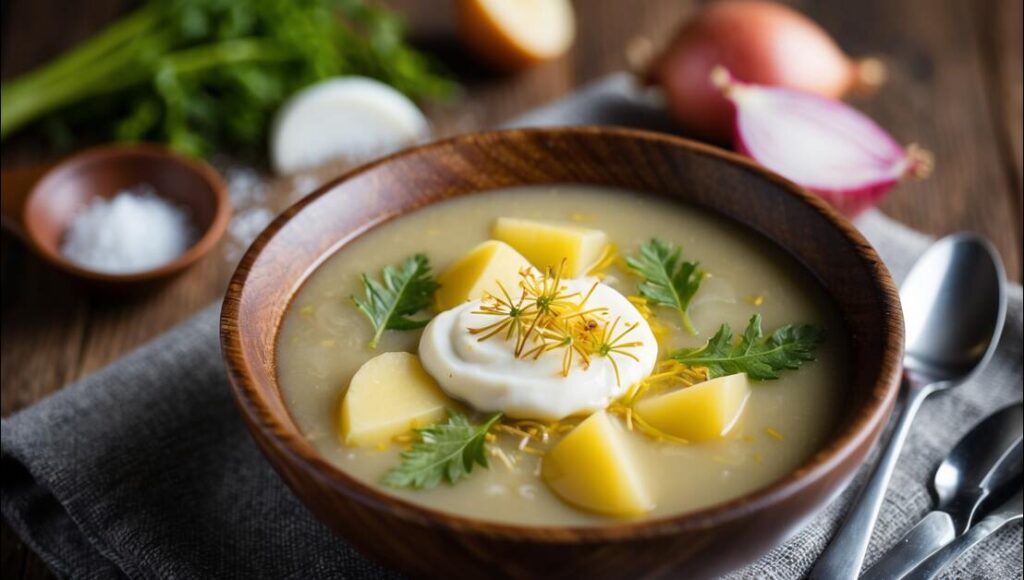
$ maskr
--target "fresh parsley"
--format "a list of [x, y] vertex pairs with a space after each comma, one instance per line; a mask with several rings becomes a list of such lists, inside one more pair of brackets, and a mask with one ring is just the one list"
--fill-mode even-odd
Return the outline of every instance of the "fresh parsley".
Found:
[[421, 328], [428, 323], [430, 319], [411, 319], [410, 316], [430, 306], [434, 292], [439, 286], [431, 275], [429, 261], [425, 255], [417, 254], [406, 259], [399, 267], [387, 266], [382, 269], [381, 280], [374, 279], [365, 274], [361, 274], [366, 297], [351, 297], [355, 305], [370, 321], [373, 326], [374, 334], [369, 343], [370, 349], [375, 349], [384, 331], [388, 329], [401, 330], [411, 330]]
[[739, 341], [734, 341], [732, 332], [728, 324], [723, 324], [715, 335], [702, 347], [674, 351], [669, 357], [691, 366], [707, 367], [710, 378], [744, 372], [753, 380], [777, 379], [779, 371], [786, 369], [797, 369], [805, 362], [814, 360], [814, 350], [824, 341], [824, 330], [812, 325], [785, 325], [774, 331], [769, 337], [762, 338], [761, 315], [756, 313], [750, 320], [746, 329]]
[[650, 303], [670, 307], [677, 310], [681, 318], [684, 329], [691, 334], [697, 333], [690, 319], [688, 309], [692, 299], [699, 289], [704, 273], [697, 262], [681, 261], [681, 249], [671, 243], [655, 238], [641, 245], [638, 256], [628, 256], [625, 261], [631, 271], [644, 279], [639, 285], [639, 294]]
[[443, 481], [453, 484], [470, 475], [476, 465], [489, 468], [485, 436], [491, 428], [501, 417], [502, 413], [496, 413], [480, 426], [471, 425], [465, 415], [450, 409], [447, 422], [416, 430], [420, 440], [410, 449], [401, 453], [401, 463], [386, 474], [381, 483], [388, 486], [418, 489], [434, 488]]
[[413, 99], [430, 99], [451, 94], [456, 86], [426, 56], [409, 45], [400, 15], [368, 0], [149, 0], [127, 15], [44, 66], [2, 83], [0, 140], [35, 122], [60, 145], [84, 139], [163, 142], [177, 151], [203, 156], [219, 151], [254, 154], [267, 150], [265, 139], [276, 111], [292, 93], [315, 82], [338, 75], [364, 75], [380, 80]]

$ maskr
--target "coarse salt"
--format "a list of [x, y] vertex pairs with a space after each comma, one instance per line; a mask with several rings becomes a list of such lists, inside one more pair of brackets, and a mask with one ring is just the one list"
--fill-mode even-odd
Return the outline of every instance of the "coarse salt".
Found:
[[119, 192], [110, 199], [96, 198], [73, 218], [60, 248], [64, 256], [81, 267], [100, 272], [120, 274], [138, 272], [156, 268], [177, 258], [189, 248], [196, 237], [185, 211], [157, 195], [152, 186], [141, 184]]

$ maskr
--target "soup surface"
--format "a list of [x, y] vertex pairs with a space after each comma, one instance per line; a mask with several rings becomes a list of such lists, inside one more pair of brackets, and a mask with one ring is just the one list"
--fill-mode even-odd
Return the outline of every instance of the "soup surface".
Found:
[[[727, 221], [679, 203], [641, 194], [573, 185], [498, 190], [435, 204], [376, 228], [328, 259], [307, 281], [290, 306], [278, 337], [277, 365], [282, 391], [296, 423], [323, 456], [349, 474], [383, 490], [431, 508], [478, 519], [530, 525], [601, 525], [618, 519], [575, 507], [555, 494], [540, 477], [543, 454], [518, 451], [521, 442], [512, 437], [495, 437], [489, 469], [477, 468], [466, 479], [428, 489], [399, 489], [380, 485], [382, 477], [400, 462], [404, 444], [352, 448], [339, 437], [339, 407], [353, 376], [362, 364], [379, 354], [392, 351], [417, 352], [422, 330], [384, 332], [375, 351], [367, 346], [374, 333], [370, 322], [353, 304], [351, 296], [363, 296], [362, 273], [377, 276], [384, 266], [399, 263], [414, 253], [426, 254], [437, 273], [489, 237], [496, 219], [506, 217], [568, 221], [603, 231], [623, 255], [635, 254], [642, 244], [655, 237], [681, 246], [683, 259], [697, 261], [707, 274], [689, 307], [696, 336], [686, 332], [673, 309], [652, 305], [655, 322], [668, 333], [658, 340], [660, 358], [670, 349], [702, 346], [725, 323], [739, 336], [753, 314], [761, 314], [765, 335], [786, 324], [812, 324], [826, 330], [826, 340], [799, 370], [783, 370], [777, 380], [750, 381], [750, 395], [735, 425], [719, 440], [685, 443], [656, 440], [614, 415], [629, 455], [654, 505], [642, 518], [673, 515], [723, 502], [766, 485], [788, 473], [819, 449], [832, 432], [845, 389], [843, 326], [821, 289], [793, 260], [765, 240]], [[638, 280], [620, 259], [605, 271], [603, 282], [627, 296], [637, 295]], [[558, 442], [559, 434], [544, 443], [529, 444], [542, 452]], [[469, 410], [475, 424], [487, 417]]]

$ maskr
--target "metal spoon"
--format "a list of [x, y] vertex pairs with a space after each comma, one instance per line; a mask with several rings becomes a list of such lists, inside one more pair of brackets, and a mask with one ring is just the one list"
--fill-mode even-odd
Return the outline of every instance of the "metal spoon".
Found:
[[945, 567], [982, 540], [1009, 523], [1020, 520], [1024, 517], [1024, 491], [1020, 487], [1020, 480], [1017, 480], [1017, 491], [1010, 499], [976, 524], [965, 534], [946, 546], [912, 571], [906, 578], [910, 580], [929, 580], [935, 577]]
[[932, 393], [957, 386], [972, 376], [986, 364], [994, 352], [1006, 313], [1005, 275], [997, 253], [991, 243], [977, 235], [961, 233], [945, 237], [930, 247], [916, 263], [902, 285], [900, 292], [906, 326], [905, 379], [901, 397], [903, 408], [897, 420], [891, 437], [869, 479], [836, 536], [811, 571], [809, 578], [824, 580], [855, 579], [859, 573], [875, 522], [890, 478], [912, 422], [924, 399]]
[[1024, 404], [1017, 403], [994, 413], [978, 424], [958, 442], [936, 471], [933, 487], [937, 500], [936, 508], [925, 516], [891, 549], [862, 576], [861, 580], [880, 580], [900, 578], [971, 526], [981, 505], [998, 489], [1020, 476], [1024, 457]]

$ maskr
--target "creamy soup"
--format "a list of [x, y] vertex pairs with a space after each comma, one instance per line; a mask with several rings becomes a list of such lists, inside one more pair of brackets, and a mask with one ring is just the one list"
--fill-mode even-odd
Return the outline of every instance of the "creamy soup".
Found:
[[[304, 284], [287, 312], [277, 343], [277, 368], [285, 400], [298, 426], [323, 456], [354, 478], [423, 506], [478, 519], [530, 525], [598, 525], [623, 520], [669, 516], [717, 504], [765, 486], [795, 469], [823, 445], [833, 430], [844, 392], [844, 329], [833, 308], [816, 283], [793, 260], [764, 239], [725, 220], [684, 205], [637, 193], [567, 185], [499, 190], [435, 204], [375, 228], [328, 259]], [[459, 303], [439, 315], [441, 297], [432, 298], [435, 307], [408, 316], [413, 319], [435, 318], [426, 332], [441, 338], [437, 344], [420, 329], [383, 331], [374, 350], [368, 346], [376, 333], [370, 320], [350, 297], [366, 297], [362, 274], [380, 280], [381, 269], [422, 253], [449, 293], [466, 280], [445, 272], [461, 257], [494, 236], [500, 218], [516, 218], [528, 228], [501, 249], [520, 258], [552, 249], [545, 232], [530, 235], [530, 219], [594, 236], [600, 254], [583, 277], [564, 271], [559, 283], [577, 304], [594, 288], [582, 310], [597, 309], [593, 314], [554, 313], [581, 327], [618, 334], [633, 325], [637, 328], [620, 341], [622, 354], [602, 356], [599, 347], [589, 349], [589, 365], [577, 352], [563, 375], [566, 348], [534, 348], [548, 343], [535, 329], [516, 354], [518, 339], [503, 331], [485, 340], [467, 328], [501, 318], [477, 314], [488, 302]], [[341, 419], [346, 393], [361, 365], [385, 352], [417, 354], [422, 360], [394, 375], [397, 381], [437, 381], [428, 403], [444, 396], [477, 427], [498, 411], [504, 412], [486, 436], [487, 469], [477, 464], [465, 478], [422, 489], [381, 483], [403, 461], [401, 454], [421, 439], [412, 423], [384, 441], [349, 433], [361, 412], [379, 417], [383, 410], [361, 411], [374, 404], [373, 389], [391, 383], [378, 372], [359, 400], [350, 401], [351, 426]], [[784, 325], [811, 325], [826, 337], [797, 369], [778, 369], [776, 380], [756, 380], [733, 369], [665, 361], [682, 349], [703, 347], [724, 323], [741, 336], [755, 313], [760, 315], [765, 337]], [[625, 262], [654, 238], [681, 250], [680, 260], [699, 262], [699, 288], [686, 305], [694, 333], [686, 331], [680, 310], [653, 300], [639, 288], [646, 279]], [[700, 387], [712, 375], [722, 393], [678, 408], [688, 424], [672, 425], [674, 406], [645, 405], [645, 401]], [[514, 276], [534, 276], [537, 282], [557, 273], [535, 263], [534, 274], [503, 269], [514, 302], [523, 291]], [[553, 450], [596, 413], [602, 415], [587, 424], [595, 445], [581, 436], [555, 456]], [[655, 385], [650, 375], [677, 375]], [[571, 481], [556, 482], [556, 471], [567, 472]], [[702, 360], [699, 352], [681, 360]], [[754, 344], [770, 349], [763, 337]], [[710, 418], [691, 413], [722, 413]]]

